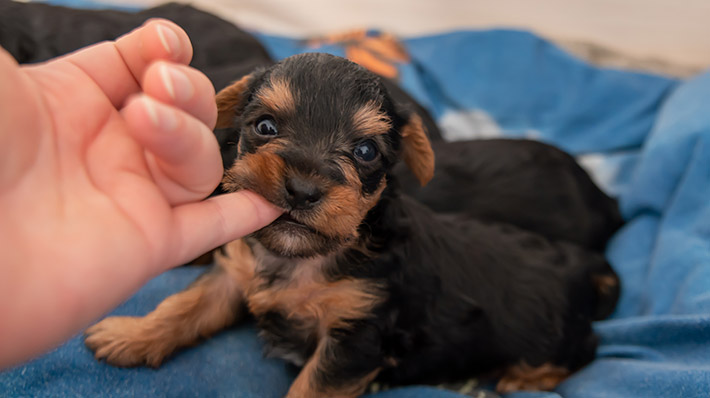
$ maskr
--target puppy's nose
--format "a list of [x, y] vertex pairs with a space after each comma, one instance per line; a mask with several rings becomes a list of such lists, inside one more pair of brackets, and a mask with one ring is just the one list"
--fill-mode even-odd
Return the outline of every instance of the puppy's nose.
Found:
[[291, 206], [294, 209], [304, 210], [309, 209], [319, 202], [323, 195], [323, 194], [318, 184], [311, 180], [305, 178], [294, 176], [296, 177], [289, 177], [285, 183], [287, 201]]

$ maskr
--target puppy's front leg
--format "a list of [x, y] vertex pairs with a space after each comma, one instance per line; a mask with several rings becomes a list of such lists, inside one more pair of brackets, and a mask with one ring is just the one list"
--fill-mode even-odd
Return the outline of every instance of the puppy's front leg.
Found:
[[379, 341], [379, 334], [373, 326], [364, 326], [353, 333], [340, 331], [321, 338], [315, 351], [295, 380], [290, 389], [286, 398], [354, 398], [362, 395], [381, 369], [382, 360]]
[[234, 271], [238, 267], [248, 268], [251, 264], [244, 264], [243, 261], [253, 261], [249, 254], [243, 251], [249, 249], [240, 241], [235, 241], [226, 246], [226, 255], [216, 255], [217, 263], [212, 270], [201, 277], [185, 290], [167, 298], [152, 312], [144, 317], [109, 317], [86, 330], [85, 344], [94, 351], [96, 359], [105, 359], [108, 363], [118, 366], [129, 366], [148, 365], [154, 367], [160, 365], [164, 358], [179, 348], [191, 345], [200, 339], [211, 335], [236, 321], [244, 311], [243, 282], [243, 272]]

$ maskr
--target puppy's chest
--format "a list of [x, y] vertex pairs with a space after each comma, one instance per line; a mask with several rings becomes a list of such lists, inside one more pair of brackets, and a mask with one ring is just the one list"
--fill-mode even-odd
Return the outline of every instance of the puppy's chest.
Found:
[[277, 312], [290, 321], [300, 323], [321, 335], [329, 329], [340, 327], [348, 319], [354, 319], [365, 315], [374, 299], [366, 282], [362, 280], [346, 279], [335, 281], [327, 281], [321, 276], [312, 274], [308, 272], [303, 272], [292, 279], [270, 281], [258, 276], [253, 279], [247, 291], [247, 301], [250, 312], [258, 317], [270, 312]]
[[[348, 328], [354, 320], [368, 317], [372, 310], [381, 300], [376, 286], [368, 280], [349, 278], [329, 280], [323, 275], [323, 269], [326, 259], [316, 258], [280, 264], [268, 264], [269, 267], [284, 270], [276, 275], [257, 271], [249, 282], [246, 291], [246, 299], [249, 310], [256, 318], [271, 355], [287, 359], [299, 365], [312, 353], [318, 340], [328, 335], [331, 330]], [[261, 264], [256, 263], [257, 270]]]

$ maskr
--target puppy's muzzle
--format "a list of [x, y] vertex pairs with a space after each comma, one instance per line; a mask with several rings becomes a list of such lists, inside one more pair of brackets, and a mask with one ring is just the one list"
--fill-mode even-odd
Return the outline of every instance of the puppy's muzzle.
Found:
[[316, 206], [321, 200], [323, 197], [323, 189], [318, 182], [310, 178], [294, 175], [296, 176], [288, 176], [285, 181], [285, 197], [286, 201], [290, 206], [292, 210], [309, 210]]

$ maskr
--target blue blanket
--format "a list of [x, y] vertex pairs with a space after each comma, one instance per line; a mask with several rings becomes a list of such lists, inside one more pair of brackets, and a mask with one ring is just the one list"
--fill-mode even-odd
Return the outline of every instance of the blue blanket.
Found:
[[[602, 339], [597, 359], [550, 393], [514, 393], [513, 398], [594, 397], [707, 397], [710, 390], [710, 110], [710, 72], [685, 81], [652, 75], [592, 67], [538, 37], [521, 31], [496, 30], [458, 32], [403, 40], [412, 60], [397, 65], [400, 84], [432, 113], [448, 140], [482, 137], [529, 137], [553, 143], [578, 156], [600, 185], [619, 199], [627, 224], [612, 238], [606, 255], [623, 280], [623, 293], [618, 307], [612, 318], [594, 325]], [[127, 396], [148, 397], [217, 396], [267, 398], [284, 396], [295, 372], [278, 360], [263, 359], [254, 327], [249, 325], [228, 330], [200, 345], [180, 352], [158, 369], [118, 369], [95, 361], [78, 336], [54, 351], [23, 366], [0, 373], [0, 397], [56, 396], [115, 397]], [[203, 270], [199, 267], [183, 267], [157, 277], [113, 314], [145, 315], [166, 296], [183, 288]], [[372, 398], [461, 397], [457, 393], [426, 387], [408, 387], [372, 394]], [[276, 59], [312, 49], [300, 40], [258, 35]], [[316, 49], [343, 56], [344, 48], [327, 44]]]

